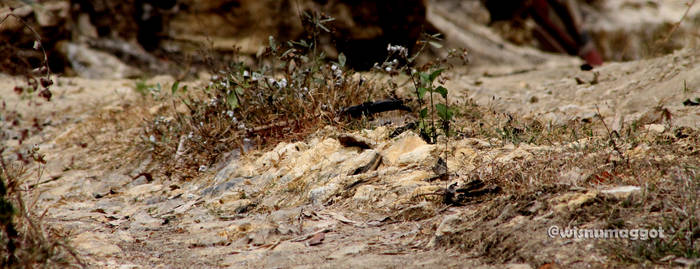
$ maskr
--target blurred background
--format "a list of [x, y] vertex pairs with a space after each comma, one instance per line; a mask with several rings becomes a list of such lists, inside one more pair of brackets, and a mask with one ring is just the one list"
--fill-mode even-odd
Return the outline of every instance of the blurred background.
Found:
[[[446, 46], [468, 49], [472, 67], [502, 65], [531, 67], [555, 61], [575, 61], [574, 57], [559, 58], [562, 51], [544, 42], [540, 35], [542, 27], [523, 4], [537, 1], [486, 0], [392, 0], [380, 1], [358, 0], [219, 0], [205, 1], [183, 0], [128, 0], [122, 1], [100, 0], [81, 0], [13, 1], [5, 0], [0, 3], [0, 18], [5, 19], [0, 26], [0, 73], [21, 74], [38, 66], [43, 57], [40, 51], [34, 50], [34, 37], [32, 31], [16, 18], [21, 18], [39, 34], [48, 53], [52, 70], [67, 76], [113, 78], [138, 77], [144, 74], [169, 73], [180, 77], [195, 74], [198, 69], [227, 61], [233, 55], [243, 56], [253, 62], [272, 36], [278, 41], [309, 39], [312, 35], [302, 22], [305, 13], [335, 19], [326, 23], [329, 32], [322, 31], [317, 37], [325, 54], [332, 58], [343, 52], [350, 65], [359, 70], [370, 68], [374, 63], [384, 61], [387, 44], [400, 45], [415, 50], [417, 41], [427, 34], [440, 34]], [[700, 7], [696, 5], [688, 11], [688, 1], [674, 0], [577, 0], [575, 9], [580, 29], [595, 46], [603, 61], [628, 61], [666, 54], [696, 40], [699, 35]]]

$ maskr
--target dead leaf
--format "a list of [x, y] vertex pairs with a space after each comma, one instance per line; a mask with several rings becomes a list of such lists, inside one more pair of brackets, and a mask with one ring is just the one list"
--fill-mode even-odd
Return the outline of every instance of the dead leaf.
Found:
[[310, 246], [320, 245], [325, 238], [325, 233], [318, 233], [313, 236], [307, 241], [307, 245]]

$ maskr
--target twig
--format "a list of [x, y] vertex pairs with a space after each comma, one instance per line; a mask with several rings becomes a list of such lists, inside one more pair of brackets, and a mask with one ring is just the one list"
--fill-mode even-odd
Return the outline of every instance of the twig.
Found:
[[687, 16], [690, 10], [694, 5], [696, 1], [697, 0], [692, 0], [691, 2], [686, 4], [688, 7], [682, 16], [679, 21], [674, 24], [672, 29], [670, 30], [666, 36], [660, 43], [664, 43], [668, 42], [673, 33], [678, 29]]
[[613, 134], [614, 134], [619, 138], [620, 136], [618, 132], [614, 130], [612, 132], [605, 122], [601, 114], [598, 106], [596, 105], [597, 116], [600, 120], [606, 129], [609, 136], [609, 142], [613, 147], [613, 148], [623, 159], [629, 166], [629, 161], [624, 154], [615, 141]]

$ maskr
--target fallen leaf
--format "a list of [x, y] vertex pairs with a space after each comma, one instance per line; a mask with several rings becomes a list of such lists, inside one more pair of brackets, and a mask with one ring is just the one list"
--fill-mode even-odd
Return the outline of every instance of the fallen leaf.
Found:
[[307, 245], [310, 246], [320, 245], [325, 238], [325, 233], [318, 233], [312, 237], [307, 241]]

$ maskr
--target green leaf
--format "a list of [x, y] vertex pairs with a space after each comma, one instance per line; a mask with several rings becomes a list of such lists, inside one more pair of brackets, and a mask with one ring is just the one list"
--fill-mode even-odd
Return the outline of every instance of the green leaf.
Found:
[[235, 94], [231, 93], [232, 94], [228, 94], [226, 100], [227, 104], [231, 110], [235, 109], [239, 107], [238, 99]]
[[171, 88], [171, 93], [173, 96], [177, 92], [179, 85], [179, 81], [174, 82]]
[[188, 86], [186, 85], [182, 87], [182, 92], [185, 93], [187, 92], [188, 88]]
[[443, 45], [434, 41], [429, 41], [428, 43], [435, 48], [437, 48], [438, 49], [443, 47]]
[[346, 56], [342, 53], [340, 53], [338, 57], [338, 60], [340, 67], [344, 67], [346, 63]]
[[430, 80], [430, 76], [429, 74], [424, 72], [420, 72], [419, 75], [421, 83], [421, 85], [423, 85], [427, 87], [430, 86], [431, 82]]
[[454, 112], [450, 108], [443, 104], [436, 104], [435, 107], [438, 113], [438, 116], [444, 121], [449, 121], [452, 119]]
[[424, 99], [422, 98], [426, 95], [425, 94], [428, 90], [427, 88], [423, 87], [419, 87], [417, 91], [418, 97], [418, 99]]
[[442, 86], [438, 86], [435, 90], [436, 92], [440, 93], [443, 98], [447, 98], [448, 90]]
[[238, 95], [242, 95], [244, 92], [243, 88], [239, 86], [240, 87], [236, 87], [235, 89], [235, 93]]
[[427, 108], [423, 108], [420, 112], [420, 117], [423, 118], [427, 117], [428, 113], [428, 109]]
[[443, 69], [438, 69], [436, 71], [435, 69], [432, 73], [431, 72], [429, 76], [429, 80], [431, 83], [445, 70]]

